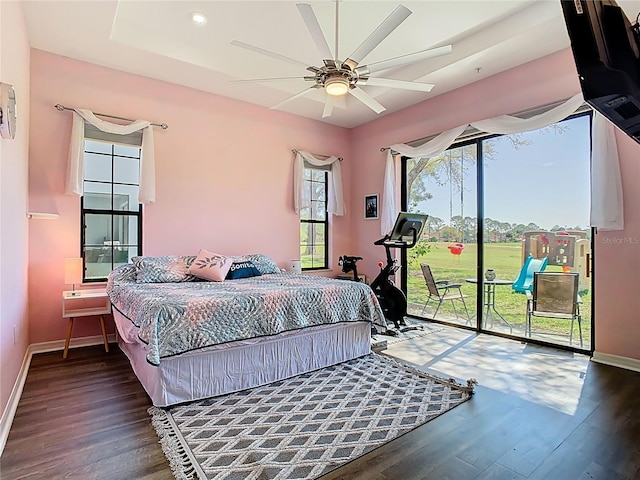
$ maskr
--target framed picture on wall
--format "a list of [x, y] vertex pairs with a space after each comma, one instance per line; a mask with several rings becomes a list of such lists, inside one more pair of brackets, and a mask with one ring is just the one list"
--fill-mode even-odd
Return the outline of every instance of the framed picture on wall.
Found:
[[365, 195], [364, 200], [364, 219], [378, 219], [378, 212], [379, 208], [378, 203], [378, 194], [368, 194], [370, 195]]

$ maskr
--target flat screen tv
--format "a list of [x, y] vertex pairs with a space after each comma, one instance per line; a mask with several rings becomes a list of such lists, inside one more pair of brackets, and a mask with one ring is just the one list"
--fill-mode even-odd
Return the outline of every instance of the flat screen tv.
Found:
[[640, 33], [637, 20], [632, 24], [614, 0], [561, 0], [564, 17], [567, 28], [584, 98], [587, 102], [638, 143], [640, 143]]

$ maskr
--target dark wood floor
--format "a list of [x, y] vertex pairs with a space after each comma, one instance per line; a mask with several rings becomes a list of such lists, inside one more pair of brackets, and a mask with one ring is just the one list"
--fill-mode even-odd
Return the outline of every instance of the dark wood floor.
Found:
[[[583, 356], [444, 327], [440, 332], [390, 346], [387, 353], [436, 373], [461, 379], [476, 377], [480, 383], [472, 400], [324, 477], [323, 480], [342, 479], [382, 480], [443, 479], [519, 479], [584, 480], [640, 479], [640, 374], [590, 362]], [[146, 412], [150, 402], [131, 370], [126, 357], [115, 347], [107, 354], [99, 346], [71, 350], [68, 360], [63, 361], [61, 351], [34, 356], [5, 450], [0, 460], [0, 479], [22, 479], [174, 479]]]

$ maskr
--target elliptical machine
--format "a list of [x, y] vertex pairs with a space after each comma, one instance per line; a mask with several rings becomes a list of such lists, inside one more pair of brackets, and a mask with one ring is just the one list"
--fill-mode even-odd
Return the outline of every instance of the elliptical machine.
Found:
[[405, 294], [393, 282], [390, 277], [395, 274], [400, 267], [395, 259], [391, 257], [391, 248], [407, 250], [415, 246], [424, 228], [428, 215], [415, 213], [400, 212], [395, 222], [393, 230], [382, 238], [374, 242], [374, 245], [381, 245], [385, 247], [386, 257], [386, 265], [378, 264], [381, 268], [380, 272], [370, 285], [378, 299], [386, 319], [392, 321], [397, 331], [404, 332], [411, 330], [419, 330], [424, 327], [408, 325], [405, 320], [407, 313], [407, 300]]

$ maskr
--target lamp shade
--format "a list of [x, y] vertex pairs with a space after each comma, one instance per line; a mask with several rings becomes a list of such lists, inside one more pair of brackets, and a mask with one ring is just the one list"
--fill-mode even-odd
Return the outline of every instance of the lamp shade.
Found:
[[83, 277], [83, 258], [65, 258], [65, 284], [73, 284], [73, 285], [82, 283]]

